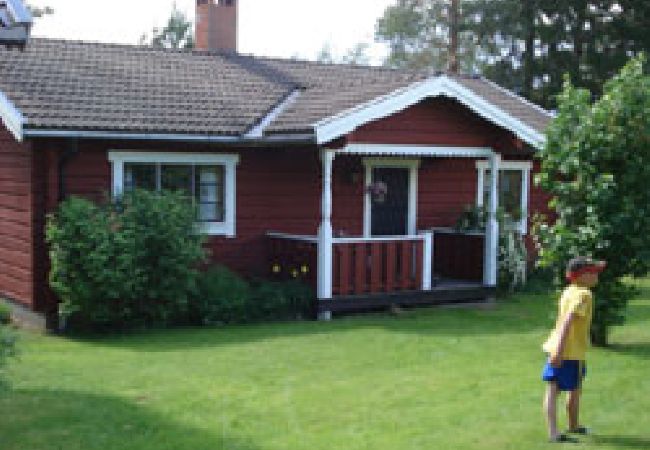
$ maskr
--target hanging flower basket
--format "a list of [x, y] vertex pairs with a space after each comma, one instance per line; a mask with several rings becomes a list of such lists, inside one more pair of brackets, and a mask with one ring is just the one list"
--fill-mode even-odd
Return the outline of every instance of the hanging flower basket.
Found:
[[386, 199], [388, 191], [388, 187], [386, 183], [382, 181], [377, 181], [367, 186], [366, 191], [371, 197], [372, 201], [379, 203], [383, 203]]

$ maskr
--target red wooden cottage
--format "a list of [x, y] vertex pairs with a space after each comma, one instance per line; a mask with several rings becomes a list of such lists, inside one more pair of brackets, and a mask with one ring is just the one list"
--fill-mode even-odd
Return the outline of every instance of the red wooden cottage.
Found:
[[[198, 0], [197, 50], [185, 51], [31, 38], [23, 48], [0, 47], [0, 296], [39, 313], [53, 313], [57, 303], [46, 287], [47, 255], [43, 234], [44, 218], [68, 195], [98, 199], [136, 187], [188, 189], [200, 207], [198, 220], [208, 236], [211, 259], [245, 275], [302, 277], [314, 284], [324, 318], [332, 311], [394, 303], [418, 303], [485, 298], [496, 284], [498, 224], [493, 215], [499, 205], [521, 211], [520, 231], [527, 234], [531, 212], [545, 209], [546, 197], [530, 183], [536, 168], [535, 149], [544, 144], [544, 132], [551, 114], [481, 77], [439, 74], [251, 57], [232, 52], [236, 38], [220, 38], [221, 20], [235, 30], [237, 1]], [[486, 233], [456, 233], [451, 230], [464, 206], [484, 203], [492, 214]]]

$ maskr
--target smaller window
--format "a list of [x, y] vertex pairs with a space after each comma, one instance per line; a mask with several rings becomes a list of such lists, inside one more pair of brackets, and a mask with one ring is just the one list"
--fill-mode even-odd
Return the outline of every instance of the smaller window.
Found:
[[[530, 171], [532, 167], [532, 163], [524, 161], [502, 161], [500, 165], [499, 176], [498, 204], [515, 222], [517, 227], [523, 235], [527, 232], [528, 199]], [[489, 203], [489, 198], [491, 187], [491, 172], [489, 168], [489, 164], [485, 161], [477, 161], [478, 177], [478, 190], [477, 205], [486, 207]]]

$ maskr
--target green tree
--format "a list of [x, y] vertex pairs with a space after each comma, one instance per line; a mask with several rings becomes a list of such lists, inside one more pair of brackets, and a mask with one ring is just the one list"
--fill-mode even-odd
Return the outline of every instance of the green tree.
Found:
[[368, 52], [369, 44], [365, 43], [358, 43], [348, 50], [344, 55], [340, 56], [335, 54], [330, 43], [325, 43], [316, 56], [316, 61], [321, 63], [332, 64], [366, 65], [370, 64], [370, 59], [367, 53]]
[[457, 69], [462, 72], [474, 72], [478, 69], [477, 62], [477, 51], [475, 35], [466, 27], [467, 19], [466, 9], [472, 1], [468, 0], [397, 0], [395, 4], [388, 7], [376, 25], [376, 40], [389, 44], [390, 52], [386, 64], [393, 67], [424, 68], [435, 70]]
[[634, 290], [623, 282], [625, 277], [646, 275], [650, 267], [650, 190], [647, 183], [650, 177], [650, 76], [644, 74], [646, 59], [642, 56], [632, 60], [610, 81], [606, 83], [602, 97], [592, 104], [592, 95], [588, 90], [574, 87], [567, 76], [559, 101], [559, 113], [548, 129], [546, 147], [541, 151], [542, 167], [536, 181], [553, 197], [550, 204], [558, 216], [553, 223], [539, 226], [541, 265], [552, 268], [558, 280], [562, 278], [564, 265], [569, 258], [578, 255], [590, 255], [607, 261], [608, 266], [596, 288], [596, 306], [591, 340], [597, 345], [607, 345], [610, 326], [623, 323], [626, 304]]
[[[457, 39], [461, 72], [470, 73], [477, 71], [496, 82], [547, 108], [556, 108], [556, 97], [562, 88], [564, 74], [568, 73], [574, 86], [587, 88], [596, 96], [601, 94], [604, 83], [618, 71], [630, 57], [650, 49], [650, 2], [643, 0], [567, 0], [562, 2], [534, 0], [458, 0], [458, 9], [454, 8], [455, 0], [397, 0], [377, 22], [376, 39], [389, 44], [390, 50], [387, 65], [442, 70], [453, 65], [453, 41]], [[454, 11], [458, 12], [457, 27], [453, 26]]]
[[174, 2], [171, 14], [166, 25], [162, 28], [154, 28], [152, 31], [152, 36], [149, 38], [147, 34], [143, 34], [140, 39], [139, 45], [151, 45], [155, 47], [173, 49], [190, 48], [194, 48], [195, 44], [194, 39], [193, 24], [182, 11], [180, 11]]

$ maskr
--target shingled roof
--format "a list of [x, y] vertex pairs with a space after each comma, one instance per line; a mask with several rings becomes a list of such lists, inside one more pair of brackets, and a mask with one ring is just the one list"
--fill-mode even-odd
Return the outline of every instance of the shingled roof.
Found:
[[[144, 47], [44, 39], [32, 39], [24, 50], [0, 48], [0, 93], [21, 113], [24, 130], [80, 130], [243, 137], [273, 113], [263, 132], [267, 134], [313, 133], [316, 123], [432, 77], [429, 73], [263, 58], [243, 55], [200, 51], [177, 51]], [[482, 78], [454, 76], [454, 80], [469, 90], [542, 134], [551, 116], [547, 112]]]

